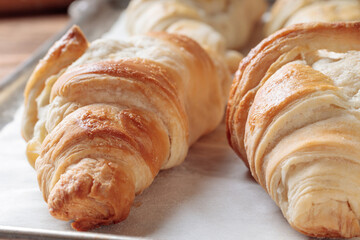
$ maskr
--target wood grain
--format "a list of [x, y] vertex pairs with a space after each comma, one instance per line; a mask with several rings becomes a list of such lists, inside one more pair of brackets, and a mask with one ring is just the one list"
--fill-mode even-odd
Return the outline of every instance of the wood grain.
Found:
[[[16, 17], [0, 18], [0, 82], [20, 64], [32, 55], [34, 51], [50, 38], [65, 27], [70, 19], [67, 14], [63, 13], [62, 14], [48, 15], [44, 15]], [[14, 240], [7, 238], [0, 238], [0, 240]]]
[[10, 14], [29, 13], [49, 11], [54, 11], [65, 10], [67, 7], [73, 0], [18, 0], [0, 0], [0, 15]]
[[63, 14], [27, 16], [17, 17], [0, 18], [0, 82], [16, 68], [20, 64], [33, 54], [32, 53], [52, 36], [65, 27], [69, 20], [68, 14], [61, 13]]

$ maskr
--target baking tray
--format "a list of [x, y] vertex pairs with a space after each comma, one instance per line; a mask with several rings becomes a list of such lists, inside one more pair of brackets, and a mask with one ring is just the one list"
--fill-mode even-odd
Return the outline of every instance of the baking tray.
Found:
[[136, 198], [128, 219], [119, 224], [99, 228], [89, 232], [77, 232], [71, 229], [68, 222], [59, 221], [49, 215], [36, 183], [36, 174], [26, 161], [25, 152], [25, 143], [20, 137], [20, 120], [22, 112], [23, 92], [26, 82], [36, 64], [54, 42], [60, 38], [73, 24], [79, 25], [89, 41], [95, 40], [108, 31], [129, 2], [121, 0], [77, 0], [69, 8], [71, 20], [67, 27], [47, 42], [39, 49], [11, 75], [0, 84], [0, 151], [1, 155], [0, 180], [0, 238], [43, 239], [141, 239], [145, 238], [168, 239], [309, 239], [291, 228], [286, 222], [278, 208], [263, 189], [253, 180], [245, 166], [228, 146], [225, 134], [224, 122], [212, 133], [202, 138], [192, 146], [184, 163], [172, 169], [160, 172], [152, 185]]

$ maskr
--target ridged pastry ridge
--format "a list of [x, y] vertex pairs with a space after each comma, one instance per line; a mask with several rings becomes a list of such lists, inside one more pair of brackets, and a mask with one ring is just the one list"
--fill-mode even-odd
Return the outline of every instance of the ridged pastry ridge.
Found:
[[254, 179], [265, 189], [280, 208], [291, 226], [306, 235], [318, 237], [351, 237], [360, 236], [360, 196], [358, 191], [360, 182], [357, 178], [360, 168], [358, 147], [360, 143], [360, 133], [356, 130], [360, 125], [360, 83], [360, 23], [311, 23], [294, 25], [277, 32], [264, 40], [242, 61], [233, 83], [228, 104], [226, 122], [229, 143], [248, 166]]
[[[230, 74], [225, 64], [211, 56], [194, 41], [184, 36], [164, 33], [152, 33], [146, 36], [138, 36], [125, 41], [102, 39], [88, 44], [78, 27], [73, 27], [49, 52], [50, 56], [60, 46], [67, 51], [66, 45], [78, 42], [84, 50], [80, 57], [75, 52], [72, 57], [73, 61], [42, 81], [42, 87], [31, 80], [28, 84], [40, 87], [28, 87], [25, 96], [26, 100], [23, 132], [30, 133], [27, 148], [28, 159], [37, 171], [39, 185], [53, 217], [64, 220], [74, 220], [72, 226], [78, 230], [87, 230], [101, 225], [114, 223], [124, 220], [129, 213], [134, 197], [150, 185], [160, 169], [165, 169], [178, 165], [185, 159], [189, 146], [204, 134], [213, 130], [221, 121], [230, 84]], [[53, 58], [46, 56], [40, 64], [51, 68], [70, 54], [70, 50]], [[68, 34], [77, 36], [74, 41]], [[37, 116], [28, 116], [30, 112]], [[40, 74], [35, 71], [33, 76]]]

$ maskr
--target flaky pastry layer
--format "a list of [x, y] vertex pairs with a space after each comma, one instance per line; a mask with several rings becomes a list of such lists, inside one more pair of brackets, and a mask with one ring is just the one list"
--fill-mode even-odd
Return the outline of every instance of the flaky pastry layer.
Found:
[[358, 147], [360, 142], [360, 103], [360, 23], [314, 23], [296, 25], [286, 28], [263, 40], [241, 63], [233, 83], [228, 104], [226, 121], [229, 142], [232, 147], [248, 166], [254, 179], [265, 189], [280, 208], [291, 226], [306, 235], [318, 237], [351, 237], [360, 236], [360, 191], [360, 182], [357, 176], [360, 171], [360, 152]]
[[280, 29], [297, 23], [320, 22], [332, 22], [355, 21], [360, 21], [360, 2], [357, 0], [277, 0], [272, 7], [269, 20], [265, 27], [265, 34], [269, 35]]
[[164, 33], [152, 33], [145, 36], [138, 36], [125, 41], [101, 39], [89, 44], [78, 27], [73, 27], [63, 38], [53, 46], [35, 70], [27, 86], [25, 93], [25, 109], [22, 132], [27, 142], [27, 154], [29, 161], [37, 172], [39, 185], [52, 215], [60, 220], [73, 220], [72, 226], [78, 230], [87, 230], [98, 226], [120, 222], [128, 216], [134, 197], [150, 185], [160, 170], [178, 165], [185, 159], [189, 146], [204, 134], [213, 130], [221, 121], [230, 84], [230, 75], [226, 63], [210, 55], [194, 41], [184, 36]]

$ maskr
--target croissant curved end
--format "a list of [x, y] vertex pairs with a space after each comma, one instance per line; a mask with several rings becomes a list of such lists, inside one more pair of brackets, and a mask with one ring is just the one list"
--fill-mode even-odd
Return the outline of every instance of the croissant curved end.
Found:
[[74, 220], [72, 227], [77, 230], [84, 231], [103, 225], [113, 224], [122, 221], [128, 216], [135, 194], [135, 188], [132, 177], [129, 173], [125, 171], [118, 164], [104, 160], [82, 159], [79, 163], [74, 166], [63, 175], [51, 191], [48, 200], [48, 208], [53, 217], [63, 220]]

